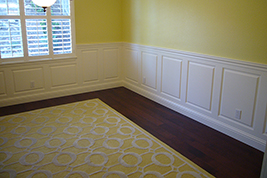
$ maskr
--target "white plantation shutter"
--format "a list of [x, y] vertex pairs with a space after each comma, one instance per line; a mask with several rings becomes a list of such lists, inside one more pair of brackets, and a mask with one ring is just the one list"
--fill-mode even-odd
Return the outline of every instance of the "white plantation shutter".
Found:
[[53, 50], [54, 54], [63, 54], [72, 53], [72, 45], [71, 26], [71, 21], [68, 17], [70, 16], [70, 1], [68, 0], [57, 0], [55, 4], [51, 7], [51, 12], [52, 18], [56, 16], [60, 16], [66, 18], [64, 19], [52, 19], [52, 26], [53, 44]]
[[0, 22], [0, 44], [1, 58], [7, 58], [18, 57], [22, 57], [23, 55], [23, 48], [21, 32], [20, 20], [18, 19], [1, 19]]
[[55, 4], [52, 6], [51, 7], [51, 15], [54, 16], [70, 16], [70, 1], [68, 0], [57, 0]]
[[2, 59], [15, 61], [43, 59], [42, 57], [49, 59], [59, 57], [62, 55], [68, 56], [73, 54], [73, 42], [72, 19], [73, 13], [71, 13], [71, 7], [73, 3], [68, 0], [57, 0], [55, 4], [49, 8], [47, 8], [47, 12], [44, 12], [43, 8], [36, 5], [30, 0], [0, 0], [0, 65], [2, 61]]
[[18, 0], [0, 0], [0, 15], [19, 15], [19, 5]]
[[47, 28], [47, 20], [45, 19], [27, 19], [26, 22], [27, 37], [28, 47], [28, 52], [29, 56], [35, 56], [44, 55], [48, 55], [49, 53], [48, 41]]
[[33, 0], [24, 0], [24, 5], [25, 15], [38, 16], [45, 16], [46, 14], [43, 9], [43, 8], [36, 5], [31, 1]]
[[62, 54], [71, 53], [72, 51], [71, 31], [71, 26], [70, 21], [69, 19], [56, 19], [52, 20], [52, 25], [53, 43], [53, 48], [54, 54]]

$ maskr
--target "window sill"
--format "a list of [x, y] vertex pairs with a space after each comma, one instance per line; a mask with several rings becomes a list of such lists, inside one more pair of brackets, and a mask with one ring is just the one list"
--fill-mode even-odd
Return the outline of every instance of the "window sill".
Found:
[[45, 58], [31, 59], [27, 61], [18, 60], [14, 61], [10, 61], [4, 60], [2, 58], [2, 62], [0, 63], [0, 67], [5, 66], [11, 66], [9, 65], [13, 66], [16, 65], [33, 64], [41, 64], [48, 63], [65, 62], [72, 62], [77, 60], [77, 56], [74, 55], [72, 56], [57, 57], [53, 58]]

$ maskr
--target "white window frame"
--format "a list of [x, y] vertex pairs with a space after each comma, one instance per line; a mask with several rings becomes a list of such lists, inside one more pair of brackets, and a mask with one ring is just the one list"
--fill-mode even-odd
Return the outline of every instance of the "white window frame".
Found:
[[[19, 7], [20, 15], [0, 15], [0, 19], [20, 19], [21, 23], [21, 28], [22, 40], [24, 57], [20, 57], [2, 58], [0, 53], [0, 64], [16, 63], [31, 62], [36, 61], [51, 60], [62, 59], [77, 58], [76, 55], [76, 39], [75, 26], [74, 5], [74, 0], [70, 0], [70, 16], [59, 16], [51, 15], [51, 9], [49, 6], [47, 9], [46, 16], [40, 16], [42, 15], [35, 16], [31, 15], [27, 16], [25, 15], [24, 4], [24, 0], [19, 0]], [[35, 56], [29, 56], [28, 53], [28, 49], [26, 27], [26, 19], [47, 19], [47, 29], [48, 37], [49, 51], [49, 55]], [[72, 49], [72, 53], [64, 54], [54, 54], [53, 49], [52, 28], [52, 19], [70, 19], [71, 21], [71, 31]]]

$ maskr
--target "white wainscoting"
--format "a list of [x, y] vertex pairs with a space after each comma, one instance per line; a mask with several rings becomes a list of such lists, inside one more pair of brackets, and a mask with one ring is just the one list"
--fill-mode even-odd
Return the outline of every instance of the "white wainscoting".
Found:
[[13, 78], [15, 89], [14, 89], [16, 93], [32, 90], [44, 89], [44, 81], [43, 68], [41, 67], [34, 67], [36, 68], [15, 69], [12, 71], [13, 75]]
[[71, 57], [63, 59], [46, 60], [17, 63], [12, 63], [0, 64], [0, 107], [5, 106], [33, 101], [81, 93], [122, 86], [121, 67], [120, 60], [122, 45], [121, 43], [103, 43], [105, 44], [77, 45], [77, 57]]
[[151, 89], [156, 90], [157, 88], [157, 72], [158, 58], [157, 54], [155, 54], [147, 52], [143, 52], [142, 55], [141, 59], [142, 63], [141, 67], [142, 71], [142, 75], [141, 75], [143, 80], [142, 84], [147, 87]]
[[[253, 130], [253, 126], [255, 119], [255, 113], [257, 97], [258, 93], [259, 81], [260, 76], [256, 74], [251, 74], [234, 70], [223, 69], [223, 73], [222, 90], [221, 94], [220, 107], [220, 116], [222, 119], [226, 119], [238, 122], [252, 128]], [[235, 115], [235, 109], [242, 111], [240, 113], [240, 117]]]
[[136, 72], [139, 70], [138, 57], [138, 50], [126, 49], [124, 49], [124, 58], [123, 65], [124, 63], [123, 68], [125, 72], [125, 73], [124, 77], [133, 82], [134, 83], [138, 84], [139, 79], [139, 72]]
[[6, 94], [6, 88], [5, 81], [4, 72], [0, 71], [0, 97], [2, 94], [2, 96]]
[[266, 132], [267, 128], [266, 114], [267, 100], [267, 65], [252, 63], [192, 53], [134, 44], [124, 43], [123, 47], [124, 55], [123, 59], [125, 68], [123, 73], [124, 79], [124, 86], [136, 92], [168, 107], [189, 117], [241, 141], [258, 149], [264, 151], [267, 136]]
[[116, 79], [119, 77], [119, 52], [118, 48], [111, 48], [107, 49], [104, 49], [104, 78], [105, 80]]
[[180, 99], [181, 95], [181, 89], [182, 73], [181, 75], [182, 69], [182, 60], [180, 59], [170, 57], [162, 56], [161, 83], [161, 92], [165, 94], [177, 98], [175, 99]]
[[71, 63], [73, 64], [63, 64], [54, 66], [50, 66], [51, 76], [52, 87], [62, 87], [66, 86], [77, 85], [77, 69], [76, 63]]
[[192, 104], [194, 106], [202, 108], [207, 111], [211, 111], [214, 82], [214, 71], [215, 67], [204, 64], [202, 64], [195, 62], [189, 62], [188, 65], [187, 89], [186, 97], [186, 101], [188, 104]]
[[91, 44], [77, 45], [77, 57], [62, 59], [35, 61], [20, 63], [0, 64], [0, 107], [5, 106], [33, 101], [81, 93], [122, 86], [124, 86], [140, 94], [166, 106], [195, 120], [241, 141], [264, 152], [267, 133], [267, 65], [264, 65], [187, 52], [127, 43], [106, 43], [102, 44]]
[[[92, 82], [99, 82], [99, 50], [97, 49], [90, 50], [90, 48], [88, 49], [85, 48], [80, 51], [80, 54], [82, 66], [82, 71], [83, 83]], [[94, 66], [94, 68], [92, 67], [90, 66]]]

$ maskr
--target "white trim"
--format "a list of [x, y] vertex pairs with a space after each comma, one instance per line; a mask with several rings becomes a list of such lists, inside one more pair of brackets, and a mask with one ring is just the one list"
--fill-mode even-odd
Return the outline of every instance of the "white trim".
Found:
[[123, 46], [127, 48], [139, 49], [143, 49], [147, 51], [159, 51], [163, 52], [172, 53], [175, 55], [182, 55], [192, 57], [201, 58], [201, 60], [211, 61], [219, 63], [228, 63], [242, 65], [246, 67], [256, 68], [263, 69], [265, 72], [267, 69], [267, 64], [263, 64], [252, 62], [245, 61], [234, 59], [227, 58], [209, 55], [192, 52], [186, 51], [177, 50], [173, 49], [158, 47], [142, 45], [130, 43], [123, 43]]
[[75, 13], [74, 0], [70, 0], [70, 10], [71, 22], [72, 42], [72, 55], [76, 55], [75, 56], [77, 55], [76, 44], [76, 30], [75, 26], [76, 28], [75, 21]]
[[77, 56], [61, 56], [57, 58], [46, 58], [38, 59], [34, 59], [27, 61], [12, 61], [4, 62], [1, 64], [0, 65], [2, 67], [10, 67], [15, 65], [18, 66], [16, 65], [31, 64], [40, 64], [40, 65], [44, 63], [44, 62], [48, 62], [48, 61], [52, 63], [55, 62], [59, 62], [63, 60], [65, 61], [63, 62], [68, 62], [70, 59], [70, 61], [75, 60], [77, 60]]
[[135, 86], [128, 82], [124, 81], [123, 82], [125, 87], [137, 93], [154, 101], [167, 107], [188, 117], [205, 125], [223, 133], [232, 137], [236, 139], [254, 147], [260, 150], [264, 150], [265, 148], [265, 143], [266, 143], [264, 139], [261, 139], [243, 131], [219, 121], [193, 110], [185, 107], [177, 103], [171, 101], [151, 92], [148, 90], [142, 89], [141, 87]]
[[[65, 57], [57, 59], [51, 59], [39, 61], [30, 61], [26, 62], [1, 64], [1, 68], [4, 75], [6, 94], [0, 96], [0, 107], [16, 104], [75, 94], [117, 87], [124, 86], [140, 94], [166, 106], [176, 111], [188, 116], [193, 119], [217, 130], [262, 151], [264, 150], [267, 137], [265, 133], [266, 122], [267, 80], [267, 65], [222, 58], [170, 49], [152, 47], [141, 45], [118, 42], [115, 43], [79, 44], [76, 46], [77, 52], [77, 56]], [[223, 69], [228, 68], [246, 73], [258, 75], [260, 76], [259, 84], [257, 90], [259, 94], [257, 97], [255, 121], [258, 121], [253, 124], [253, 128], [249, 129], [240, 124], [223, 119], [218, 115], [220, 106], [220, 98], [223, 82]], [[188, 61], [197, 61], [207, 65], [215, 66], [215, 81], [213, 91], [213, 103], [211, 112], [206, 112], [185, 102], [186, 85], [188, 76]], [[169, 96], [161, 92], [162, 76], [162, 63], [161, 65], [162, 56], [171, 56], [182, 60], [181, 73], [181, 95], [179, 99]], [[26, 86], [27, 91], [15, 93], [15, 83], [12, 71], [19, 69], [28, 70], [30, 65], [31, 68], [43, 68], [44, 82], [43, 90], [31, 89]], [[141, 66], [142, 52], [151, 52], [158, 55], [157, 75], [156, 77], [157, 83], [157, 90], [151, 90], [142, 85]], [[54, 79], [51, 75], [51, 67], [68, 65], [71, 63], [77, 67], [70, 74], [66, 73], [66, 78], [75, 76], [75, 79], [70, 79], [70, 81], [75, 81], [75, 85], [70, 85], [67, 78], [64, 86], [54, 88], [52, 83]], [[108, 80], [105, 79], [104, 70], [109, 70], [109, 68], [104, 69], [105, 64], [104, 55], [104, 50], [118, 48], [118, 64], [112, 65], [109, 72], [114, 72], [112, 68], [118, 66], [118, 76]], [[136, 51], [135, 59], [139, 66], [135, 68], [134, 75], [138, 76], [135, 82], [128, 79], [125, 72], [123, 72], [125, 61], [124, 53], [126, 49], [132, 49]], [[97, 74], [94, 81], [87, 81], [86, 77], [90, 78], [92, 69], [96, 69], [92, 75]], [[84, 55], [82, 51], [94, 51], [92, 57]], [[32, 80], [28, 75], [25, 85]], [[91, 66], [84, 66], [86, 64]], [[91, 58], [93, 62], [90, 62]], [[153, 73], [152, 77], [155, 77]]]
[[32, 94], [32, 93], [25, 94], [22, 96], [18, 96], [10, 98], [2, 99], [0, 101], [0, 107], [13, 105], [16, 104], [20, 104], [24, 103], [31, 102], [48, 99], [66, 96], [71, 95], [79, 94], [83, 93], [96, 91], [101, 90], [118, 87], [122, 86], [122, 81], [116, 81], [112, 82], [108, 82], [99, 84], [88, 85], [82, 86], [77, 86], [70, 88], [64, 88], [57, 90], [52, 91], [48, 91], [37, 93]]
[[267, 176], [267, 146], [266, 146], [263, 160], [261, 172], [260, 178], [266, 178]]
[[[5, 88], [8, 89], [6, 94], [0, 96], [0, 107], [23, 103], [57, 97], [65, 96], [99, 90], [123, 86], [121, 79], [121, 56], [122, 52], [120, 43], [104, 43], [106, 44], [88, 45], [81, 45], [77, 52], [77, 56], [59, 56], [53, 59], [49, 58], [46, 59], [33, 61], [33, 60], [25, 62], [25, 61], [10, 63], [1, 64], [1, 70], [4, 74], [5, 78]], [[107, 80], [104, 80], [104, 74], [103, 55], [104, 49], [111, 49], [118, 49], [118, 64], [114, 64], [118, 66], [118, 77]], [[60, 78], [52, 75], [51, 70], [54, 66], [63, 67], [70, 64], [74, 66], [75, 70], [68, 72], [63, 76], [64, 82], [58, 87], [53, 87], [53, 82], [55, 79], [57, 83]], [[28, 69], [42, 68], [43, 74], [42, 79], [44, 83], [42, 89], [34, 88], [29, 88], [29, 83], [31, 80], [35, 80], [34, 77], [29, 76], [31, 70]], [[98, 55], [98, 62], [97, 66], [92, 66], [84, 67], [84, 61], [81, 55], [82, 50], [95, 50]], [[24, 70], [27, 75], [24, 82], [26, 90], [22, 92], [15, 92], [16, 82], [13, 75], [13, 70]], [[86, 82], [83, 75], [83, 72], [86, 72], [92, 68], [96, 68], [98, 73], [98, 77], [96, 81], [90, 82]], [[108, 55], [106, 60], [109, 60]], [[90, 58], [85, 59], [90, 61]], [[59, 70], [63, 70], [60, 67]], [[72, 82], [75, 82], [74, 86]], [[75, 78], [72, 76], [75, 75]]]
[[[123, 51], [132, 50], [137, 51], [138, 56], [130, 60], [138, 61], [138, 68], [135, 69], [134, 74], [139, 76], [138, 81], [135, 83], [128, 79], [127, 73], [124, 73], [123, 80], [125, 87], [168, 107], [193, 119], [208, 126], [234, 138], [262, 151], [264, 150], [267, 137], [265, 133], [266, 118], [267, 84], [267, 65], [256, 63], [224, 58], [213, 56], [157, 47], [127, 43], [123, 43]], [[214, 67], [213, 79], [212, 84], [212, 89], [210, 94], [211, 98], [211, 110], [207, 112], [200, 107], [188, 103], [186, 99], [188, 88], [187, 84], [189, 79], [188, 66], [190, 62], [195, 62]], [[157, 76], [152, 72], [147, 73], [153, 81], [156, 76], [158, 84], [156, 90], [151, 90], [142, 84], [142, 67], [141, 63], [142, 59], [141, 53], [155, 53], [159, 57], [158, 66], [153, 68], [148, 64], [149, 67], [144, 68], [148, 71], [157, 70]], [[162, 56], [175, 57], [173, 58], [181, 59], [182, 63], [181, 73], [182, 75], [180, 81], [170, 81], [162, 78], [162, 63], [161, 65]], [[224, 83], [224, 69], [230, 69], [234, 71], [240, 71], [239, 75], [232, 77], [238, 77], [238, 79], [242, 79], [242, 83], [246, 88], [246, 95], [251, 91], [252, 93], [256, 92], [255, 100], [246, 100], [246, 96], [240, 92], [240, 88], [236, 85], [228, 80], [228, 83]], [[162, 93], [161, 89], [163, 81], [161, 80], [166, 80], [168, 84], [164, 87], [171, 87], [179, 82], [181, 86], [181, 96], [179, 100]], [[253, 117], [249, 114], [244, 116], [240, 121], [232, 117], [234, 110], [238, 109], [238, 107], [242, 107], [244, 112], [251, 112], [251, 107], [253, 107]], [[257, 76], [257, 86], [251, 85], [247, 82], [246, 82], [249, 75]], [[209, 85], [211, 81], [205, 81], [203, 84], [196, 81], [197, 85], [193, 88], [193, 92], [198, 92], [198, 87], [203, 87], [200, 85]], [[205, 101], [209, 95], [205, 90], [203, 94], [198, 96], [197, 100], [201, 100]], [[233, 105], [229, 105], [234, 97], [233, 93], [240, 93], [239, 99]], [[224, 114], [229, 114], [230, 119], [226, 119], [221, 116], [221, 105], [224, 105]], [[245, 105], [242, 104], [242, 100], [252, 102]], [[252, 122], [251, 128], [245, 124], [251, 122]], [[224, 90], [225, 85], [231, 89]], [[222, 102], [222, 93], [225, 99]], [[196, 76], [193, 80], [199, 80]], [[230, 93], [232, 86], [234, 90]], [[195, 74], [199, 71], [193, 71]], [[256, 78], [251, 81], [255, 82]]]

